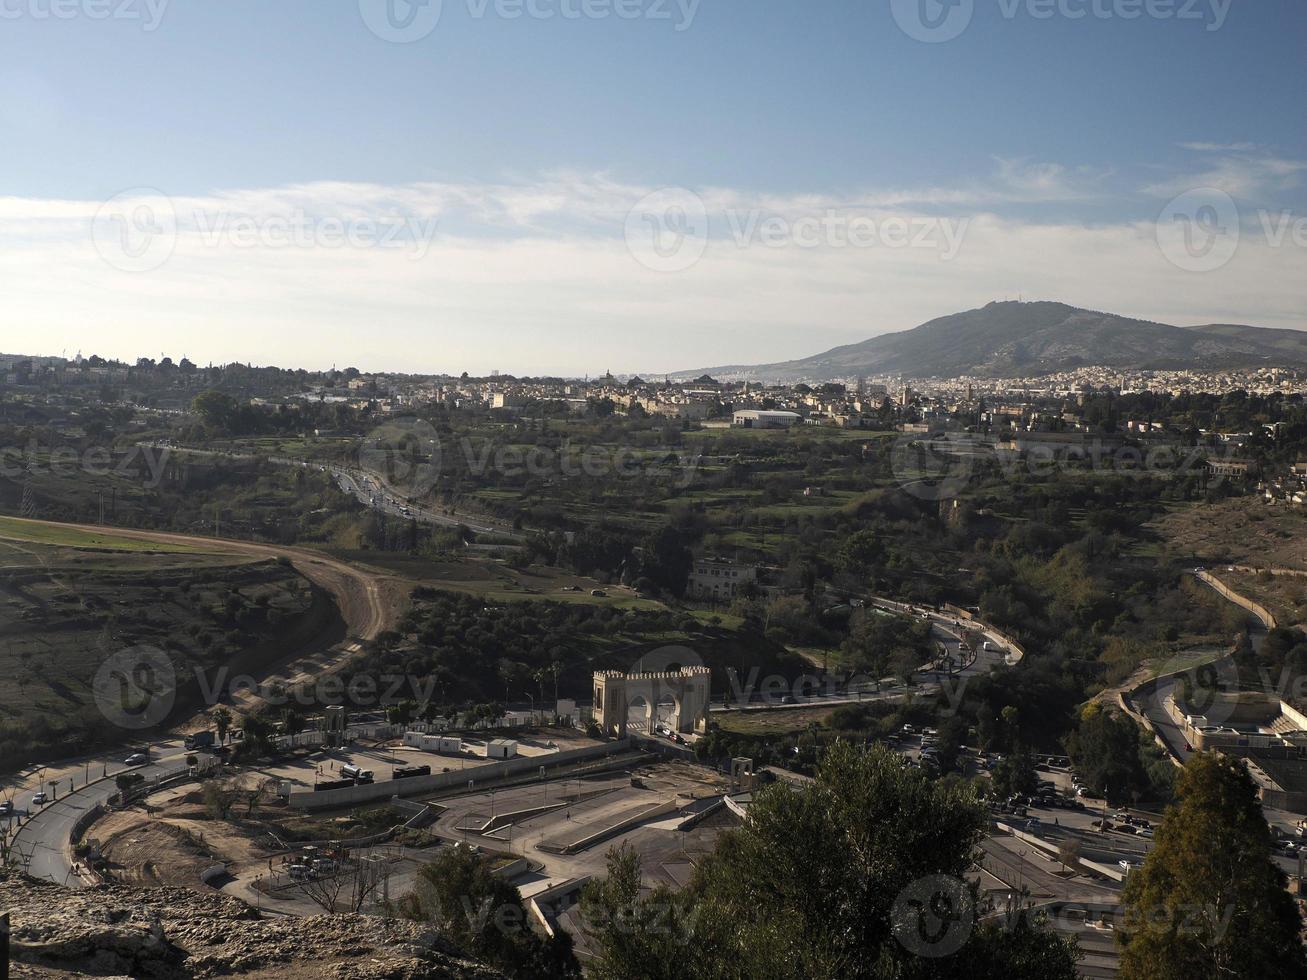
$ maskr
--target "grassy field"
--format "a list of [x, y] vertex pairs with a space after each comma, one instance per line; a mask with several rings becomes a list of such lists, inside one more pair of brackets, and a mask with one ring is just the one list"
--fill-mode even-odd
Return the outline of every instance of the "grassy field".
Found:
[[1155, 526], [1171, 552], [1178, 558], [1211, 565], [1226, 564], [1246, 564], [1262, 567], [1272, 566], [1307, 570], [1307, 512], [1303, 508], [1281, 505], [1269, 506], [1256, 496], [1227, 499], [1214, 504], [1191, 505], [1175, 508]]
[[823, 723], [837, 709], [831, 705], [807, 708], [754, 710], [713, 713], [712, 720], [720, 725], [723, 730], [748, 736], [775, 735], [779, 736], [806, 731], [811, 725]]
[[168, 687], [179, 710], [199, 697], [199, 672], [225, 664], [241, 672], [275, 660], [332, 626], [336, 610], [291, 567], [278, 562], [202, 553], [102, 549], [99, 536], [52, 528], [46, 534], [29, 523], [6, 521], [2, 534], [15, 530], [28, 538], [0, 541], [0, 765], [17, 766], [42, 755], [59, 755], [118, 740], [133, 733], [115, 726], [96, 698], [95, 678], [104, 662], [139, 647], [159, 651], [171, 665], [177, 685]]
[[117, 551], [160, 553], [202, 553], [200, 548], [182, 544], [164, 544], [54, 525], [12, 517], [0, 516], [0, 539], [69, 548]]

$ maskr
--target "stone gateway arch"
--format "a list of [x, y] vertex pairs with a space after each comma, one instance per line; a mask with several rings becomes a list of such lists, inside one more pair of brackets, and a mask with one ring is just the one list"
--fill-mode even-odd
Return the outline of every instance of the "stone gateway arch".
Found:
[[647, 712], [645, 733], [652, 731], [659, 704], [673, 703], [671, 717], [662, 722], [673, 731], [685, 734], [706, 732], [710, 697], [710, 669], [702, 666], [692, 666], [673, 671], [627, 674], [620, 671], [609, 670], [594, 672], [594, 702], [595, 721], [603, 733], [621, 738], [627, 735], [628, 715], [632, 707], [643, 703]]

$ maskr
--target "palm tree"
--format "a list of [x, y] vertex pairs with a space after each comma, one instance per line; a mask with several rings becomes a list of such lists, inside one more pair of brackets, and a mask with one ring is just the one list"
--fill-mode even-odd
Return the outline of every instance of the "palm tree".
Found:
[[217, 706], [211, 713], [211, 717], [217, 729], [219, 741], [221, 743], [225, 742], [233, 717], [231, 711], [224, 706]]

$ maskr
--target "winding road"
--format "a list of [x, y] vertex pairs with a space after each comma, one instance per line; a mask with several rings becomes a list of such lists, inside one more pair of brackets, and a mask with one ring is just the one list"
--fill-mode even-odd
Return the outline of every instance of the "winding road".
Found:
[[[58, 522], [24, 521], [37, 526], [64, 528], [109, 537], [163, 544], [184, 545], [210, 553], [242, 555], [257, 559], [286, 558], [301, 575], [333, 596], [346, 626], [346, 638], [322, 637], [267, 666], [258, 681], [291, 685], [338, 670], [362, 650], [362, 644], [397, 623], [407, 591], [401, 580], [388, 574], [355, 566], [308, 549], [164, 532]], [[16, 851], [29, 860], [29, 872], [37, 877], [75, 884], [69, 838], [78, 819], [95, 805], [104, 803], [117, 790], [112, 776], [124, 768], [120, 759], [129, 749], [90, 758], [78, 759], [31, 770], [13, 782], [14, 809], [23, 821], [14, 838]], [[181, 766], [185, 752], [179, 737], [154, 744], [158, 750], [150, 765], [135, 770], [149, 779]], [[62, 795], [43, 807], [30, 804], [32, 790], [46, 786], [53, 780], [83, 782], [83, 788]], [[259, 694], [243, 688], [232, 700], [233, 707], [246, 711], [259, 705]], [[109, 777], [88, 784], [83, 781], [98, 769]]]

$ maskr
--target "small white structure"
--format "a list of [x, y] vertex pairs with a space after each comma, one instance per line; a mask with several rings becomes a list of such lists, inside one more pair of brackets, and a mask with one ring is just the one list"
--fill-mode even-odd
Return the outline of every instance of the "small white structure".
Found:
[[424, 741], [429, 737], [425, 733], [414, 731], [406, 731], [403, 736], [403, 743], [406, 747], [425, 748]]
[[504, 760], [516, 757], [518, 753], [518, 742], [510, 739], [493, 739], [487, 745], [486, 758]]

